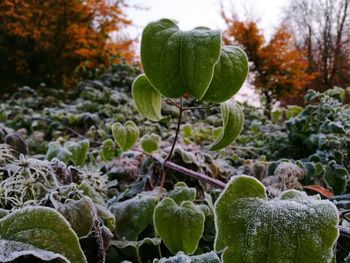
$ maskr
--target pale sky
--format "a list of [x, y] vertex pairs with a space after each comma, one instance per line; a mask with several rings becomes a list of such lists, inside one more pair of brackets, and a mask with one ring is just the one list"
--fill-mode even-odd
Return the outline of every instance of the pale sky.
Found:
[[[266, 37], [269, 38], [279, 24], [281, 17], [281, 10], [290, 0], [129, 0], [126, 2], [130, 5], [140, 6], [148, 9], [140, 9], [130, 8], [127, 12], [134, 25], [126, 31], [133, 38], [140, 38], [143, 29], [147, 23], [163, 18], [169, 18], [178, 21], [179, 28], [183, 30], [188, 30], [198, 26], [206, 26], [213, 29], [224, 29], [225, 25], [220, 15], [220, 3], [224, 3], [225, 11], [229, 14], [232, 9], [242, 18], [253, 16], [258, 22]], [[247, 100], [252, 104], [259, 105], [259, 100], [258, 95], [251, 89], [247, 81], [236, 97], [238, 101]], [[139, 45], [135, 48], [139, 51]]]
[[130, 5], [140, 6], [148, 9], [145, 10], [130, 8], [127, 12], [132, 22], [136, 25], [128, 30], [132, 37], [140, 35], [144, 26], [149, 22], [157, 20], [161, 18], [168, 18], [173, 19], [179, 22], [179, 27], [183, 30], [188, 30], [198, 26], [206, 26], [215, 29], [224, 29], [224, 23], [220, 16], [220, 3], [224, 4], [225, 9], [229, 13], [233, 8], [240, 16], [252, 15], [260, 20], [259, 22], [266, 35], [269, 36], [280, 21], [281, 15], [281, 10], [288, 2], [288, 0], [129, 0], [126, 2]]

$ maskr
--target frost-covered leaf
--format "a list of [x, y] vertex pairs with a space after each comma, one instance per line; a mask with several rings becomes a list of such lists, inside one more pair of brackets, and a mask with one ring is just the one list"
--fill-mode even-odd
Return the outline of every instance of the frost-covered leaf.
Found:
[[237, 47], [233, 46], [222, 46], [220, 58], [218, 62], [215, 66], [214, 75], [211, 83], [208, 89], [203, 98], [204, 101], [208, 101], [218, 103], [220, 103], [228, 100], [239, 91], [243, 84], [248, 74], [249, 68], [248, 63], [248, 59], [244, 51]]
[[79, 200], [70, 200], [63, 204], [59, 202], [54, 202], [54, 208], [64, 216], [70, 224], [73, 229], [79, 237], [87, 236], [91, 230], [93, 225], [94, 216], [96, 213], [95, 208], [91, 200], [87, 197], [83, 197]]
[[105, 205], [105, 202], [102, 196], [98, 193], [96, 191], [92, 186], [90, 186], [88, 182], [84, 181], [79, 185], [78, 184], [78, 189], [82, 191], [84, 195], [90, 197], [93, 202], [97, 204], [104, 205]]
[[89, 141], [87, 140], [83, 140], [78, 142], [74, 142], [68, 141], [70, 142], [65, 143], [64, 148], [65, 148], [72, 153], [71, 157], [70, 158], [72, 162], [73, 162], [75, 166], [82, 166], [85, 162], [87, 155], [87, 154], [89, 147]]
[[239, 105], [233, 101], [228, 101], [221, 104], [221, 113], [223, 121], [223, 129], [220, 135], [212, 145], [210, 145], [210, 150], [215, 151], [219, 150], [230, 145], [237, 137], [241, 132], [243, 128], [244, 120], [244, 115]]
[[100, 152], [101, 159], [106, 162], [112, 161], [115, 156], [116, 156], [116, 152], [115, 145], [112, 139], [107, 139], [103, 141]]
[[73, 142], [69, 141], [64, 144], [63, 146], [60, 144], [56, 142], [50, 142], [48, 146], [48, 150], [46, 154], [46, 159], [50, 161], [54, 158], [56, 158], [65, 163], [68, 163], [70, 160], [74, 165], [79, 166], [83, 165], [85, 161], [89, 147], [89, 141], [87, 140], [83, 140], [79, 142]]
[[286, 263], [301, 262], [309, 263], [332, 262], [333, 256], [333, 248], [338, 236], [338, 211], [331, 202], [312, 197], [308, 197], [305, 193], [294, 190], [290, 190], [284, 193], [278, 198], [268, 201], [263, 185], [253, 177], [243, 176], [238, 176], [232, 178], [215, 204], [216, 239], [214, 247], [217, 252], [223, 251], [222, 262], [248, 262], [252, 263], [269, 262], [273, 263], [282, 262]]
[[103, 220], [104, 224], [110, 231], [114, 231], [116, 224], [114, 215], [104, 206], [99, 204], [94, 204], [97, 212], [97, 216]]
[[45, 250], [39, 249], [36, 247], [29, 244], [24, 243], [15, 241], [0, 240], [0, 262], [5, 263], [14, 261], [20, 257], [25, 256], [33, 256], [41, 260], [46, 261], [51, 261], [59, 259], [63, 262], [69, 263], [68, 259], [61, 255], [56, 253]]
[[112, 125], [112, 131], [113, 137], [119, 148], [125, 151], [131, 148], [136, 142], [139, 136], [139, 130], [135, 123], [131, 121], [127, 121], [123, 126], [121, 123], [116, 123]]
[[154, 263], [220, 263], [220, 259], [219, 258], [215, 252], [210, 252], [205, 254], [194, 256], [189, 256], [183, 253], [184, 252], [179, 252], [176, 256], [169, 258], [163, 258], [159, 260], [155, 260]]
[[158, 145], [160, 141], [160, 137], [159, 136], [155, 134], [152, 134], [150, 135], [147, 134], [143, 136], [141, 140], [141, 146], [144, 151], [148, 153], [151, 153], [158, 150]]
[[158, 247], [161, 243], [161, 238], [146, 238], [139, 241], [134, 241], [122, 240], [114, 241], [116, 240], [111, 241], [111, 246], [115, 247], [120, 255], [124, 258], [132, 261], [133, 262], [148, 262], [154, 258], [154, 256], [158, 254]]
[[68, 163], [72, 155], [72, 154], [69, 150], [62, 147], [63, 146], [56, 142], [50, 142], [48, 145], [48, 149], [45, 158], [50, 161], [54, 158], [56, 158], [65, 163]]
[[207, 90], [214, 74], [214, 67], [220, 56], [221, 42], [221, 35], [219, 31], [202, 28], [198, 28], [188, 31], [181, 31], [174, 21], [167, 19], [161, 19], [161, 20], [148, 24], [143, 31], [141, 42], [141, 60], [144, 71], [147, 77], [155, 89], [156, 89], [164, 96], [172, 98], [177, 98], [188, 92], [200, 100]]
[[204, 228], [205, 216], [201, 209], [189, 201], [183, 201], [180, 206], [171, 198], [164, 198], [157, 206], [154, 212], [154, 224], [156, 231], [162, 239], [165, 244], [172, 253], [175, 254], [180, 251], [183, 251], [187, 254], [193, 254], [197, 248], [199, 240], [202, 236]]
[[[73, 231], [66, 219], [53, 209], [44, 207], [28, 207], [16, 211], [1, 219], [0, 222], [0, 234], [1, 240], [8, 241], [14, 241], [20, 243], [24, 246], [24, 250], [28, 249], [28, 245], [32, 246], [40, 250], [44, 250], [59, 254], [67, 258], [72, 263], [86, 263], [85, 257], [80, 247], [77, 235]], [[17, 250], [21, 250], [20, 246]]]
[[344, 193], [346, 189], [346, 187], [348, 183], [349, 174], [346, 168], [340, 165], [335, 165], [334, 169], [333, 170], [331, 166], [325, 164], [324, 169], [324, 174], [323, 176], [326, 183], [332, 190], [332, 192], [336, 195], [340, 195]]
[[152, 222], [153, 213], [156, 205], [156, 201], [157, 195], [155, 190], [154, 192], [142, 193], [128, 200], [112, 204], [109, 208], [114, 215], [116, 219], [116, 227], [115, 231], [117, 235], [118, 239], [124, 239], [128, 240], [133, 241], [137, 240], [138, 235]]
[[172, 199], [179, 205], [184, 201], [194, 201], [196, 196], [196, 189], [194, 188], [190, 188], [183, 182], [179, 182], [175, 184], [174, 189], [174, 190], [169, 193], [169, 197]]
[[157, 90], [155, 90], [144, 74], [139, 76], [135, 80], [132, 85], [132, 95], [138, 112], [147, 118], [153, 121], [158, 121], [162, 119], [161, 110], [161, 96]]

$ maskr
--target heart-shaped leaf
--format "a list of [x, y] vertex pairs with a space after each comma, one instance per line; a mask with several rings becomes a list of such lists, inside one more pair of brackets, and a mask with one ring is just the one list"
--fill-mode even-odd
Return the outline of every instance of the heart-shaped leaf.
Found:
[[248, 59], [244, 51], [237, 47], [233, 46], [223, 46], [221, 52], [220, 59], [215, 66], [214, 76], [210, 85], [202, 100], [211, 102], [220, 103], [228, 100], [239, 91], [243, 84], [248, 74], [249, 68]]
[[[3, 243], [0, 247], [0, 249], [8, 250], [8, 246], [13, 246], [10, 250], [27, 255], [33, 255], [40, 258], [53, 259], [54, 253], [58, 259], [60, 255], [66, 258], [70, 263], [86, 263], [85, 257], [80, 247], [77, 235], [73, 231], [68, 223], [63, 216], [53, 209], [44, 207], [28, 207], [14, 212], [5, 217], [0, 220], [0, 238]], [[39, 257], [40, 250], [51, 252], [42, 254]], [[14, 257], [13, 253], [8, 253], [9, 257]], [[28, 252], [33, 249], [33, 253]]]
[[85, 162], [87, 155], [87, 154], [89, 147], [89, 141], [87, 140], [81, 140], [83, 141], [75, 142], [70, 142], [65, 143], [64, 148], [65, 148], [72, 153], [70, 160], [77, 166], [82, 166]]
[[119, 254], [123, 256], [123, 258], [130, 260], [132, 262], [149, 262], [153, 259], [155, 254], [158, 254], [158, 247], [161, 243], [161, 238], [146, 238], [139, 241], [118, 240], [118, 241], [113, 240], [110, 245], [116, 248]]
[[190, 188], [183, 182], [179, 182], [175, 184], [174, 189], [174, 190], [169, 193], [169, 197], [172, 199], [179, 205], [184, 201], [194, 201], [196, 196], [196, 189], [194, 188]]
[[75, 142], [69, 141], [64, 144], [63, 146], [60, 144], [56, 142], [50, 142], [48, 148], [48, 150], [46, 154], [46, 159], [48, 160], [52, 160], [53, 158], [57, 158], [63, 162], [68, 163], [70, 160], [75, 166], [80, 166], [84, 164], [86, 159], [87, 154], [89, 147], [89, 141], [87, 140], [81, 140], [83, 141]]
[[161, 96], [158, 91], [154, 89], [154, 88], [148, 80], [144, 74], [137, 77], [134, 81], [132, 85], [132, 95], [138, 112], [147, 118], [153, 121], [158, 121], [162, 119], [161, 110]]
[[223, 121], [223, 128], [220, 135], [212, 145], [210, 145], [210, 150], [215, 151], [219, 150], [230, 145], [237, 137], [241, 132], [243, 128], [244, 120], [244, 116], [243, 112], [238, 104], [233, 101], [228, 101], [221, 104], [221, 113]]
[[127, 121], [123, 126], [121, 123], [116, 123], [112, 125], [112, 131], [113, 137], [119, 148], [125, 151], [131, 148], [136, 142], [139, 136], [139, 130], [135, 123], [131, 121]]
[[116, 156], [116, 152], [115, 145], [112, 139], [107, 139], [103, 141], [100, 152], [101, 159], [106, 162], [112, 161], [115, 156]]
[[194, 253], [197, 248], [200, 239], [203, 233], [204, 228], [205, 216], [201, 209], [189, 201], [185, 201], [179, 206], [172, 198], [164, 198], [157, 206], [154, 212], [154, 224], [156, 231], [170, 251], [174, 254], [180, 251], [182, 251], [190, 255]]
[[313, 197], [308, 197], [305, 193], [294, 190], [290, 190], [284, 193], [278, 198], [268, 201], [266, 195], [264, 186], [253, 177], [243, 176], [236, 176], [231, 179], [215, 204], [215, 215], [216, 231], [215, 248], [217, 252], [223, 251], [222, 262], [248, 262], [252, 263], [269, 262], [273, 263], [282, 262], [297, 262], [314, 263], [323, 262], [328, 263], [332, 262], [334, 245], [338, 237], [338, 213], [336, 207], [329, 201]]
[[146, 134], [141, 140], [141, 146], [144, 151], [148, 153], [151, 153], [158, 150], [158, 145], [160, 141], [160, 137], [159, 136], [155, 134], [151, 134], [151, 135]]
[[161, 20], [148, 24], [143, 31], [141, 42], [141, 60], [144, 71], [152, 86], [163, 95], [170, 98], [177, 98], [188, 92], [200, 100], [207, 90], [214, 74], [214, 67], [220, 56], [221, 44], [221, 35], [219, 31], [202, 28], [198, 28], [188, 31], [181, 31], [173, 20], [166, 19]]

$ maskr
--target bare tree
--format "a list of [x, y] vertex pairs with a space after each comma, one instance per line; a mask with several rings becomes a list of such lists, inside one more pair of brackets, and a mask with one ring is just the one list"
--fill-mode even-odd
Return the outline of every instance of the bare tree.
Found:
[[350, 0], [291, 0], [287, 9], [285, 21], [291, 26], [295, 41], [296, 47], [305, 51], [309, 64], [308, 72], [317, 72], [318, 76], [313, 83], [313, 87], [321, 90], [330, 88], [336, 85], [341, 86], [349, 85], [350, 79]]

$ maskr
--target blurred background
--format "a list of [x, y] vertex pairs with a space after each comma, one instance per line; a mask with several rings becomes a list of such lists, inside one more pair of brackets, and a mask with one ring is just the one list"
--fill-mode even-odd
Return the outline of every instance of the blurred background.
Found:
[[238, 95], [238, 100], [247, 100], [252, 104], [259, 105], [263, 104], [268, 113], [275, 104], [284, 106], [290, 104], [303, 105], [303, 97], [309, 88], [322, 91], [338, 86], [345, 88], [350, 84], [350, 0], [248, 0], [231, 1], [201, 0], [77, 0], [73, 1], [63, 0], [33, 1], [27, 0], [1, 0], [0, 8], [0, 94], [13, 91], [22, 86], [27, 85], [34, 89], [42, 85], [59, 89], [74, 89], [81, 80], [96, 78], [115, 64], [123, 63], [140, 68], [139, 47], [142, 29], [147, 23], [164, 17], [176, 20], [182, 30], [187, 30], [200, 25], [223, 31], [223, 38], [226, 44], [238, 45], [246, 51], [251, 64], [250, 76], [245, 86]]

